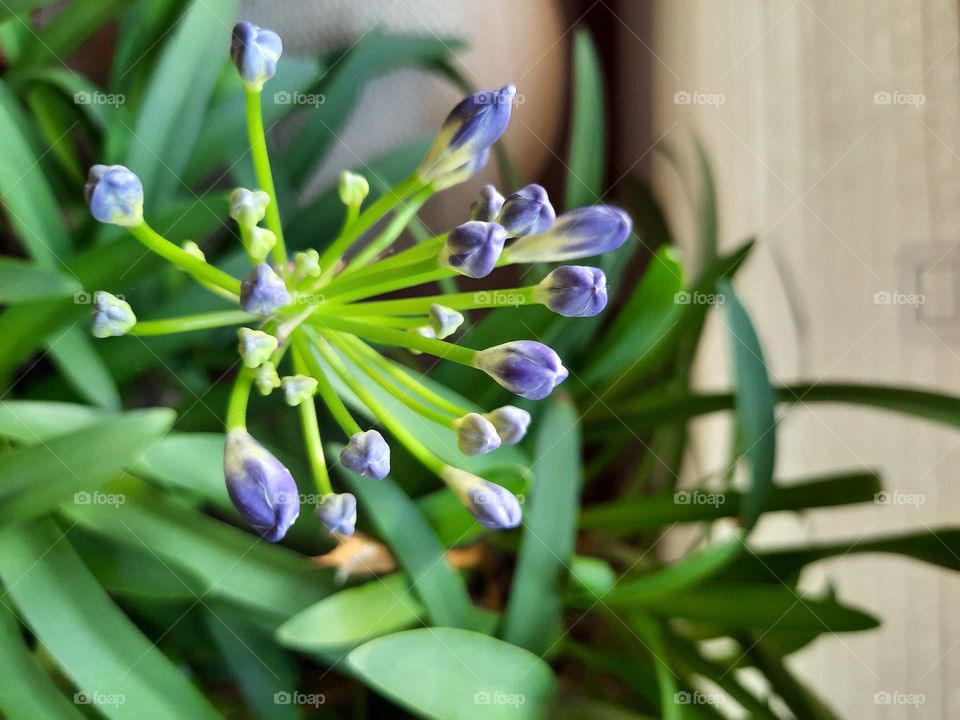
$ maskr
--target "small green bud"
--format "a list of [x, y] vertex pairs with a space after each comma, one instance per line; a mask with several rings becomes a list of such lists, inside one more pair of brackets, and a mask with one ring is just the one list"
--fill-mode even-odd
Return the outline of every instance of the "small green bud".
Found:
[[369, 185], [367, 180], [361, 175], [346, 170], [340, 173], [338, 189], [341, 201], [346, 205], [350, 207], [359, 207], [367, 196], [369, 192]]
[[281, 381], [274, 365], [272, 362], [266, 361], [254, 370], [254, 377], [259, 393], [263, 396], [268, 396], [272, 390], [281, 386]]
[[181, 246], [183, 250], [200, 261], [206, 261], [205, 255], [197, 243], [189, 240], [184, 242]]
[[299, 374], [282, 378], [281, 382], [285, 396], [286, 403], [292, 407], [298, 406], [305, 401], [309, 401], [316, 391], [318, 386], [318, 382], [315, 378]]
[[236, 188], [229, 194], [230, 215], [239, 225], [249, 228], [257, 225], [265, 216], [266, 208], [271, 200], [266, 192], [259, 190], [254, 191], [243, 188]]
[[239, 328], [238, 333], [239, 345], [238, 349], [245, 366], [252, 369], [256, 368], [268, 361], [280, 343], [276, 337], [265, 332], [248, 328]]
[[309, 249], [305, 251], [296, 253], [294, 257], [295, 267], [295, 275], [297, 278], [318, 277], [321, 273], [321, 268], [319, 262], [319, 253], [314, 249]]
[[277, 238], [273, 232], [265, 228], [255, 226], [249, 229], [246, 238], [246, 249], [252, 263], [257, 264], [265, 262], [269, 254], [277, 242]]

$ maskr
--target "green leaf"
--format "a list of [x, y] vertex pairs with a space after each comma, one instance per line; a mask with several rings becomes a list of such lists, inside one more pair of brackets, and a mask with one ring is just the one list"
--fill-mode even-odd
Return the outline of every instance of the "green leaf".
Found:
[[184, 489], [202, 497], [220, 508], [228, 509], [232, 507], [224, 482], [222, 466], [225, 436], [221, 433], [171, 433], [142, 454], [133, 469], [139, 475], [155, 481], [171, 489]]
[[61, 65], [96, 31], [121, 12], [132, 0], [100, 0], [95, 3], [75, 3], [67, 5], [52, 21], [45, 25], [33, 42], [23, 52], [18, 67], [42, 64], [56, 64]]
[[[676, 493], [670, 492], [642, 498], [624, 499], [591, 505], [583, 510], [580, 517], [580, 529], [585, 530], [598, 530], [617, 533], [654, 529], [678, 523], [704, 521], [736, 516], [742, 512], [744, 495], [736, 491], [716, 492], [695, 490]], [[798, 511], [811, 508], [830, 507], [872, 501], [882, 487], [877, 473], [850, 473], [831, 477], [811, 479], [773, 485], [767, 499], [766, 512], [783, 511]]]
[[120, 393], [112, 376], [94, 346], [93, 341], [88, 329], [74, 324], [51, 335], [48, 341], [48, 351], [66, 379], [82, 397], [95, 405], [106, 409], [119, 410], [122, 404]]
[[149, 548], [164, 561], [194, 574], [210, 587], [210, 594], [258, 612], [269, 622], [279, 623], [327, 595], [331, 588], [329, 574], [312, 567], [307, 559], [285, 548], [267, 543], [256, 537], [200, 513], [141, 484], [132, 486], [125, 493], [125, 503], [116, 507], [94, 504], [65, 506], [62, 510], [71, 519], [90, 529], [121, 541]]
[[735, 583], [699, 585], [689, 590], [642, 599], [639, 604], [650, 611], [662, 616], [717, 624], [725, 628], [755, 629], [764, 630], [775, 627], [780, 631], [819, 632], [849, 632], [873, 629], [880, 624], [875, 618], [861, 611], [829, 599], [817, 599], [802, 597], [791, 588], [778, 585]]
[[36, 445], [17, 449], [0, 454], [0, 474], [5, 480], [0, 486], [0, 523], [26, 520], [48, 512], [60, 503], [73, 497], [75, 503], [97, 502], [97, 489], [134, 461], [139, 454], [168, 430], [174, 419], [173, 411], [165, 409], [155, 409], [110, 416], [76, 432]]
[[0, 608], [0, 672], [5, 681], [0, 684], [0, 709], [7, 720], [35, 720], [39, 718], [48, 718], [52, 720], [82, 720], [83, 716], [79, 711], [75, 703], [71, 703], [43, 670], [35, 657], [25, 645], [16, 619], [4, 603]]
[[26, 249], [43, 267], [56, 267], [70, 251], [70, 240], [54, 195], [44, 176], [43, 168], [22, 131], [30, 125], [20, 110], [16, 99], [4, 83], [0, 82], [0, 137], [4, 138], [3, 166], [0, 170], [0, 198], [8, 220]]
[[685, 306], [677, 303], [677, 294], [683, 290], [684, 274], [676, 249], [671, 246], [663, 246], [655, 253], [644, 275], [631, 294], [596, 348], [590, 351], [590, 362], [585, 373], [586, 382], [591, 383], [610, 378], [615, 373], [622, 372], [653, 349], [662, 338], [677, 321]]
[[68, 106], [60, 93], [54, 89], [44, 85], [38, 84], [31, 87], [25, 94], [36, 125], [42, 134], [45, 145], [50, 148], [51, 155], [56, 158], [69, 180], [77, 187], [82, 186], [85, 178], [77, 147], [70, 137], [71, 132], [77, 124], [76, 119], [75, 105]]
[[3, 256], [0, 260], [0, 304], [13, 304], [41, 299], [70, 296], [82, 289], [80, 283], [74, 278], [50, 268], [46, 268], [30, 262]]
[[19, 443], [32, 444], [45, 441], [55, 437], [79, 430], [88, 426], [106, 415], [103, 411], [85, 405], [45, 401], [7, 400], [0, 403], [0, 435]]
[[605, 127], [606, 123], [604, 76], [597, 48], [589, 32], [581, 29], [576, 31], [573, 42], [573, 99], [564, 208], [568, 210], [597, 202], [602, 192], [606, 155]]
[[425, 610], [412, 593], [408, 578], [399, 572], [381, 579], [376, 579], [359, 586], [341, 590], [302, 611], [282, 624], [276, 632], [277, 641], [290, 649], [305, 652], [328, 652], [353, 647], [371, 639], [419, 625]]
[[27, 626], [49, 650], [52, 658], [79, 690], [96, 702], [99, 711], [110, 718], [148, 717], [153, 718], [220, 718], [219, 714], [181, 672], [110, 600], [52, 521], [40, 520], [28, 526], [14, 529], [0, 536], [0, 574], [7, 592]]
[[54, 4], [57, 0], [6, 0], [0, 7], [0, 22], [10, 19], [15, 15], [22, 13], [26, 13], [36, 8]]
[[148, 209], [160, 208], [182, 185], [181, 177], [201, 128], [218, 73], [226, 61], [225, 54], [236, 9], [236, 0], [196, 0], [166, 42], [141, 106], [136, 126], [129, 144], [125, 165], [138, 174], [145, 188], [145, 204]]
[[517, 720], [544, 717], [547, 703], [556, 689], [556, 681], [550, 668], [544, 661], [528, 651], [479, 633], [449, 628], [429, 628], [396, 633], [369, 642], [351, 651], [345, 663], [367, 685], [411, 711], [427, 717], [451, 720], [510, 718]]
[[412, 581], [413, 591], [423, 604], [427, 615], [434, 625], [470, 628], [474, 627], [472, 606], [463, 578], [448, 564], [444, 549], [412, 500], [389, 477], [376, 483], [359, 476], [338, 465], [337, 469], [357, 498], [362, 507], [369, 508], [368, 513], [374, 525]]
[[776, 448], [775, 394], [770, 383], [762, 349], [750, 319], [730, 285], [725, 280], [719, 284], [727, 307], [727, 323], [733, 359], [732, 363], [736, 387], [736, 418], [739, 448], [750, 468], [750, 485], [741, 505], [741, 518], [748, 529], [754, 525], [762, 513], [773, 482]]
[[663, 720], [679, 720], [683, 718], [685, 713], [676, 701], [678, 690], [675, 673], [667, 663], [667, 652], [656, 620], [644, 613], [636, 612], [631, 619], [632, 623], [637, 629], [644, 641], [646, 647], [652, 657], [659, 688], [659, 696]]
[[562, 577], [572, 562], [579, 494], [582, 483], [578, 413], [569, 398], [563, 397], [552, 402], [540, 420], [535, 447], [534, 482], [526, 497], [520, 550], [504, 620], [503, 639], [538, 654], [543, 654], [551, 645], [561, 626], [561, 606], [559, 586]]

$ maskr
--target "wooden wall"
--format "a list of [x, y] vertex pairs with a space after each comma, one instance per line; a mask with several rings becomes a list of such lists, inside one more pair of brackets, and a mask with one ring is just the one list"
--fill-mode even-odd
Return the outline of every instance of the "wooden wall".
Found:
[[[759, 248], [736, 284], [759, 328], [775, 379], [850, 380], [916, 385], [960, 393], [960, 59], [960, 24], [957, 0], [624, 0], [607, 5], [616, 16], [617, 101], [620, 173], [636, 163], [653, 177], [688, 248], [691, 235], [690, 214], [669, 165], [647, 149], [660, 136], [690, 155], [689, 131], [696, 132], [708, 146], [718, 178], [723, 246], [729, 247], [751, 234], [759, 236]], [[844, 601], [876, 611], [884, 622], [881, 631], [821, 639], [798, 656], [794, 666], [846, 718], [960, 718], [960, 577], [892, 556], [858, 555], [822, 563], [805, 580], [810, 589], [833, 585]], [[922, 495], [923, 504], [880, 504], [765, 520], [756, 539], [766, 545], [784, 545], [932, 527], [960, 522], [960, 433], [874, 411], [837, 406], [800, 405], [780, 425], [778, 475], [787, 479], [838, 468], [879, 467], [889, 490]], [[699, 363], [699, 383], [710, 388], [727, 385], [726, 347], [722, 324], [715, 320]], [[699, 423], [699, 448], [691, 476], [723, 465], [727, 458], [727, 428], [720, 422]], [[925, 294], [924, 305], [877, 304], [877, 293]], [[919, 707], [877, 703], [875, 693], [922, 694]], [[794, 293], [800, 326], [790, 312], [790, 293]]]

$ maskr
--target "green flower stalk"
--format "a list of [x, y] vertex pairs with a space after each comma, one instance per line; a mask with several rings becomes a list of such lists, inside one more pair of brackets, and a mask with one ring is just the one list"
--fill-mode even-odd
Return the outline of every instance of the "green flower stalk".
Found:
[[[451, 438], [464, 455], [479, 455], [522, 441], [532, 419], [526, 410], [508, 405], [487, 411], [466, 406], [429, 386], [414, 371], [385, 352], [422, 353], [484, 372], [504, 388], [529, 400], [543, 399], [568, 376], [559, 356], [545, 344], [524, 339], [478, 350], [450, 341], [471, 310], [541, 304], [566, 317], [585, 317], [601, 312], [606, 302], [606, 280], [601, 270], [584, 266], [558, 267], [536, 286], [439, 294], [427, 288], [399, 299], [384, 296], [454, 278], [466, 284], [508, 264], [581, 259], [618, 247], [631, 233], [630, 217], [615, 207], [598, 205], [569, 212], [556, 218], [545, 189], [533, 184], [505, 197], [492, 184], [484, 187], [457, 227], [402, 251], [394, 248], [425, 202], [442, 189], [468, 180], [484, 165], [511, 118], [516, 89], [513, 85], [469, 95], [449, 113], [424, 160], [411, 175], [370, 203], [367, 179], [344, 170], [337, 187], [345, 210], [341, 225], [321, 234], [320, 248], [299, 248], [289, 262], [261, 115], [261, 94], [281, 58], [283, 42], [272, 32], [242, 21], [234, 29], [230, 55], [245, 85], [249, 150], [258, 187], [232, 190], [229, 211], [252, 266], [242, 281], [218, 268], [189, 240], [169, 241], [151, 228], [143, 214], [144, 189], [133, 167], [94, 165], [84, 190], [92, 215], [99, 221], [128, 228], [133, 237], [229, 304], [221, 310], [174, 318], [139, 320], [125, 300], [102, 292], [95, 295], [93, 333], [100, 338], [132, 333], [142, 337], [237, 326], [238, 366], [226, 413], [227, 444], [224, 464], [229, 491], [243, 519], [266, 539], [279, 542], [299, 514], [300, 497], [288, 471], [246, 431], [246, 421], [253, 389], [266, 396], [278, 388], [300, 420], [305, 450], [318, 498], [312, 516], [337, 537], [352, 534], [358, 517], [356, 496], [334, 489], [329, 472], [331, 459], [374, 482], [390, 472], [390, 442], [398, 443], [457, 495], [479, 522], [489, 529], [513, 528], [521, 522], [521, 505], [510, 492], [439, 457], [370, 389], [376, 386]], [[318, 409], [329, 415], [343, 448], [337, 459], [325, 456]]]

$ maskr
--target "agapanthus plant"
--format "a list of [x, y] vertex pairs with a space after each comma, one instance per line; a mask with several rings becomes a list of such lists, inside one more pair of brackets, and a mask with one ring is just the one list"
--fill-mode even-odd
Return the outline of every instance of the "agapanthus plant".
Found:
[[597, 267], [559, 266], [537, 284], [496, 293], [459, 292], [392, 299], [378, 297], [452, 277], [483, 278], [499, 267], [521, 263], [570, 261], [616, 249], [629, 237], [632, 222], [622, 210], [604, 204], [583, 208], [556, 217], [544, 188], [532, 184], [504, 198], [492, 185], [484, 186], [469, 211], [469, 220], [447, 232], [397, 252], [393, 247], [424, 203], [437, 192], [472, 178], [487, 163], [491, 147], [507, 128], [516, 92], [513, 85], [469, 95], [451, 111], [417, 171], [365, 207], [369, 187], [363, 176], [344, 171], [338, 188], [346, 211], [341, 228], [323, 250], [310, 249], [288, 257], [266, 145], [261, 108], [261, 90], [275, 72], [283, 47], [277, 34], [244, 21], [234, 27], [230, 55], [244, 82], [250, 150], [259, 189], [236, 188], [230, 195], [230, 212], [253, 268], [243, 281], [210, 264], [195, 243], [176, 244], [154, 231], [143, 216], [143, 186], [134, 171], [125, 167], [95, 165], [84, 190], [92, 213], [98, 221], [127, 227], [138, 241], [235, 305], [237, 309], [140, 322], [127, 302], [102, 291], [95, 295], [93, 330], [97, 338], [127, 334], [150, 336], [237, 325], [240, 367], [227, 404], [224, 470], [229, 496], [245, 521], [267, 541], [280, 541], [300, 513], [300, 496], [291, 472], [247, 431], [247, 405], [254, 386], [262, 396], [280, 389], [287, 403], [299, 412], [310, 468], [319, 493], [315, 515], [332, 534], [353, 534], [358, 504], [353, 494], [334, 492], [319, 431], [316, 398], [348, 438], [338, 460], [351, 471], [382, 480], [390, 471], [390, 446], [377, 429], [363, 427], [340, 394], [343, 389], [421, 463], [451, 488], [480, 523], [491, 529], [513, 528], [522, 520], [518, 499], [505, 488], [442, 460], [430, 450], [367, 389], [374, 382], [423, 417], [455, 433], [460, 451], [473, 456], [521, 441], [531, 421], [527, 411], [509, 405], [478, 414], [441, 395], [375, 348], [379, 346], [401, 348], [476, 368], [518, 396], [535, 401], [546, 397], [568, 374], [556, 352], [542, 343], [522, 339], [477, 351], [451, 342], [467, 310], [537, 303], [569, 318], [594, 316], [606, 306], [606, 277]]

